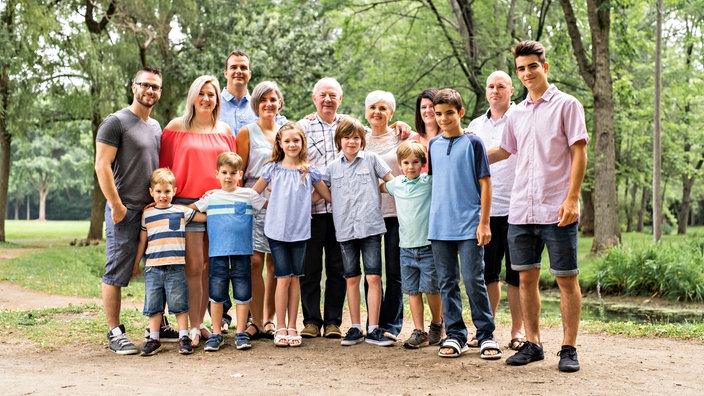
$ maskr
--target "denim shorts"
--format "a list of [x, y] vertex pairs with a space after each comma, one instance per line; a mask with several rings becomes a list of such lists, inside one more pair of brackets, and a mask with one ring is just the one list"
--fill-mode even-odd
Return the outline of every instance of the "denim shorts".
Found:
[[360, 265], [360, 251], [362, 259], [365, 275], [381, 275], [382, 271], [381, 248], [381, 234], [358, 239], [355, 239], [339, 243], [342, 256], [344, 271], [343, 275], [345, 279], [361, 276]]
[[307, 240], [291, 242], [280, 241], [268, 238], [274, 265], [275, 278], [288, 277], [302, 277], [304, 274], [304, 267], [306, 255], [306, 250]]
[[144, 272], [145, 294], [144, 310], [143, 313], [146, 317], [164, 313], [165, 304], [168, 303], [170, 314], [178, 314], [188, 312], [188, 293], [184, 265], [164, 265], [160, 266], [146, 266]]
[[432, 249], [430, 245], [414, 248], [400, 248], [400, 254], [401, 266], [402, 290], [404, 294], [415, 295], [422, 293], [429, 294], [439, 294], [438, 280], [433, 257]]
[[222, 256], [210, 257], [209, 262], [209, 293], [210, 301], [217, 303], [223, 303], [229, 300], [228, 296], [230, 284], [232, 285], [233, 293], [233, 298], [236, 304], [246, 304], [250, 302], [252, 297], [251, 268], [251, 255], [232, 255], [230, 256]]
[[555, 276], [573, 276], [579, 273], [577, 261], [578, 223], [576, 222], [567, 226], [559, 227], [555, 224], [543, 225], [539, 224], [519, 225], [510, 224], [508, 233], [509, 247], [512, 268], [518, 272], [541, 267], [541, 258], [543, 250], [547, 246], [550, 265], [550, 272]]
[[[185, 224], [187, 225], [185, 227], [186, 232], [206, 232], [206, 222], [196, 222], [192, 221]], [[198, 199], [185, 198], [179, 197], [173, 197], [172, 204], [187, 206], [197, 201]]]
[[264, 227], [266, 214], [266, 210], [262, 209], [254, 212], [253, 218], [252, 241], [253, 250], [258, 252], [267, 253], [271, 253], [268, 239], [264, 233]]
[[106, 259], [105, 272], [102, 278], [102, 283], [118, 287], [127, 287], [131, 278], [141, 229], [141, 221], [142, 211], [128, 210], [123, 220], [117, 224], [113, 223], [111, 215], [111, 207], [107, 204], [105, 210]]

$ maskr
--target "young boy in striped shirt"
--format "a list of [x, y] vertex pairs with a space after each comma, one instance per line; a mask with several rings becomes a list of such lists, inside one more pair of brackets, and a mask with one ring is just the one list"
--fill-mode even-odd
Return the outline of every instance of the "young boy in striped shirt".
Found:
[[193, 352], [188, 334], [188, 298], [185, 274], [185, 224], [191, 221], [206, 222], [206, 215], [189, 208], [171, 204], [176, 191], [174, 174], [167, 168], [158, 168], [150, 176], [150, 193], [156, 205], [143, 211], [139, 243], [133, 270], [133, 277], [137, 274], [142, 257], [146, 256], [144, 279], [146, 292], [143, 314], [149, 317], [149, 336], [141, 352], [142, 357], [156, 354], [161, 348], [159, 332], [166, 303], [168, 303], [169, 311], [176, 316], [179, 330], [179, 354], [189, 354]]

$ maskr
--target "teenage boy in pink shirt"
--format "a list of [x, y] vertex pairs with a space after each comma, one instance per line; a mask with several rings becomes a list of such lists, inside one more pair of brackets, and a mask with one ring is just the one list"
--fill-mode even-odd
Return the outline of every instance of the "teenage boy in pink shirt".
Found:
[[505, 127], [501, 145], [488, 150], [489, 163], [493, 163], [517, 155], [516, 178], [510, 199], [508, 236], [512, 267], [520, 273], [520, 299], [527, 340], [516, 354], [507, 359], [508, 365], [523, 365], [544, 359], [539, 326], [540, 306], [539, 282], [542, 250], [547, 245], [550, 261], [550, 271], [556, 278], [560, 291], [563, 338], [558, 367], [560, 371], [571, 372], [580, 370], [575, 347], [581, 309], [581, 293], [578, 281], [577, 248], [580, 191], [586, 168], [588, 135], [586, 131], [583, 106], [573, 97], [560, 91], [546, 79], [549, 66], [545, 59], [545, 50], [539, 42], [523, 41], [513, 49], [517, 76], [528, 90], [529, 96], [515, 108]]

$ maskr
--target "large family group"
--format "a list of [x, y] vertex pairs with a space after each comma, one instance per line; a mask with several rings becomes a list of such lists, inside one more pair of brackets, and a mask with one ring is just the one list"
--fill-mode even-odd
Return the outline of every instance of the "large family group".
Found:
[[[317, 112], [295, 123], [280, 115], [284, 100], [279, 87], [272, 81], [260, 82], [249, 95], [250, 57], [238, 50], [228, 56], [224, 73], [228, 85], [221, 90], [216, 76], [198, 76], [189, 89], [184, 114], [162, 128], [150, 115], [162, 92], [161, 70], [147, 66], [137, 72], [132, 82], [133, 104], [106, 117], [97, 133], [95, 171], [106, 199], [106, 261], [101, 293], [109, 327], [108, 348], [118, 354], [155, 355], [165, 342], [179, 342], [178, 353], [189, 354], [202, 344], [205, 351], [219, 351], [231, 326], [235, 328], [234, 345], [237, 349], [251, 349], [253, 339], [264, 338], [281, 347], [300, 347], [304, 337], [340, 338], [344, 347], [364, 342], [380, 346], [396, 345], [403, 325], [404, 294], [408, 295], [414, 329], [402, 345], [410, 349], [439, 344], [439, 357], [459, 357], [471, 347], [479, 348], [481, 359], [500, 359], [503, 351], [494, 338], [494, 318], [501, 295], [500, 273], [505, 260], [507, 292], [512, 321], [509, 348], [517, 352], [505, 361], [510, 365], [524, 365], [544, 358], [539, 326], [540, 296], [538, 288], [542, 250], [547, 246], [551, 271], [560, 289], [564, 333], [558, 369], [569, 372], [580, 370], [575, 346], [581, 308], [577, 258], [579, 195], [586, 166], [587, 135], [581, 103], [548, 83], [545, 51], [540, 43], [525, 40], [513, 49], [517, 76], [529, 93], [519, 105], [510, 102], [514, 89], [510, 76], [499, 70], [488, 76], [486, 88], [488, 111], [462, 129], [463, 102], [454, 89], [424, 90], [416, 99], [415, 134], [405, 122], [390, 123], [397, 105], [392, 93], [373, 90], [365, 100], [367, 126], [337, 111], [344, 94], [337, 80], [327, 77], [316, 82], [311, 95]], [[128, 338], [120, 319], [121, 291], [138, 272], [144, 257], [145, 314], [150, 318], [141, 352]], [[460, 282], [464, 283], [476, 334], [470, 336], [464, 321]], [[348, 302], [351, 325], [343, 335], [341, 327], [345, 296]], [[177, 321], [178, 331], [171, 328], [164, 314], [166, 305]], [[423, 293], [432, 316], [426, 332]], [[362, 279], [367, 322], [361, 321]], [[304, 329], [296, 329], [300, 302]], [[212, 329], [203, 324], [206, 311], [211, 315]]]

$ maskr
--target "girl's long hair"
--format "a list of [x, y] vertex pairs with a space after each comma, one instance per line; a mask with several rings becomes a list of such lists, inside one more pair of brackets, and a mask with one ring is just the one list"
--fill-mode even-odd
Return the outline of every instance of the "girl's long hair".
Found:
[[268, 162], [272, 162], [277, 163], [282, 161], [285, 157], [285, 153], [281, 145], [283, 133], [291, 130], [295, 131], [301, 139], [302, 147], [298, 155], [299, 169], [302, 174], [301, 184], [307, 175], [310, 164], [308, 160], [307, 145], [307, 140], [304, 131], [297, 122], [290, 121], [280, 127], [276, 135], [271, 158]]

